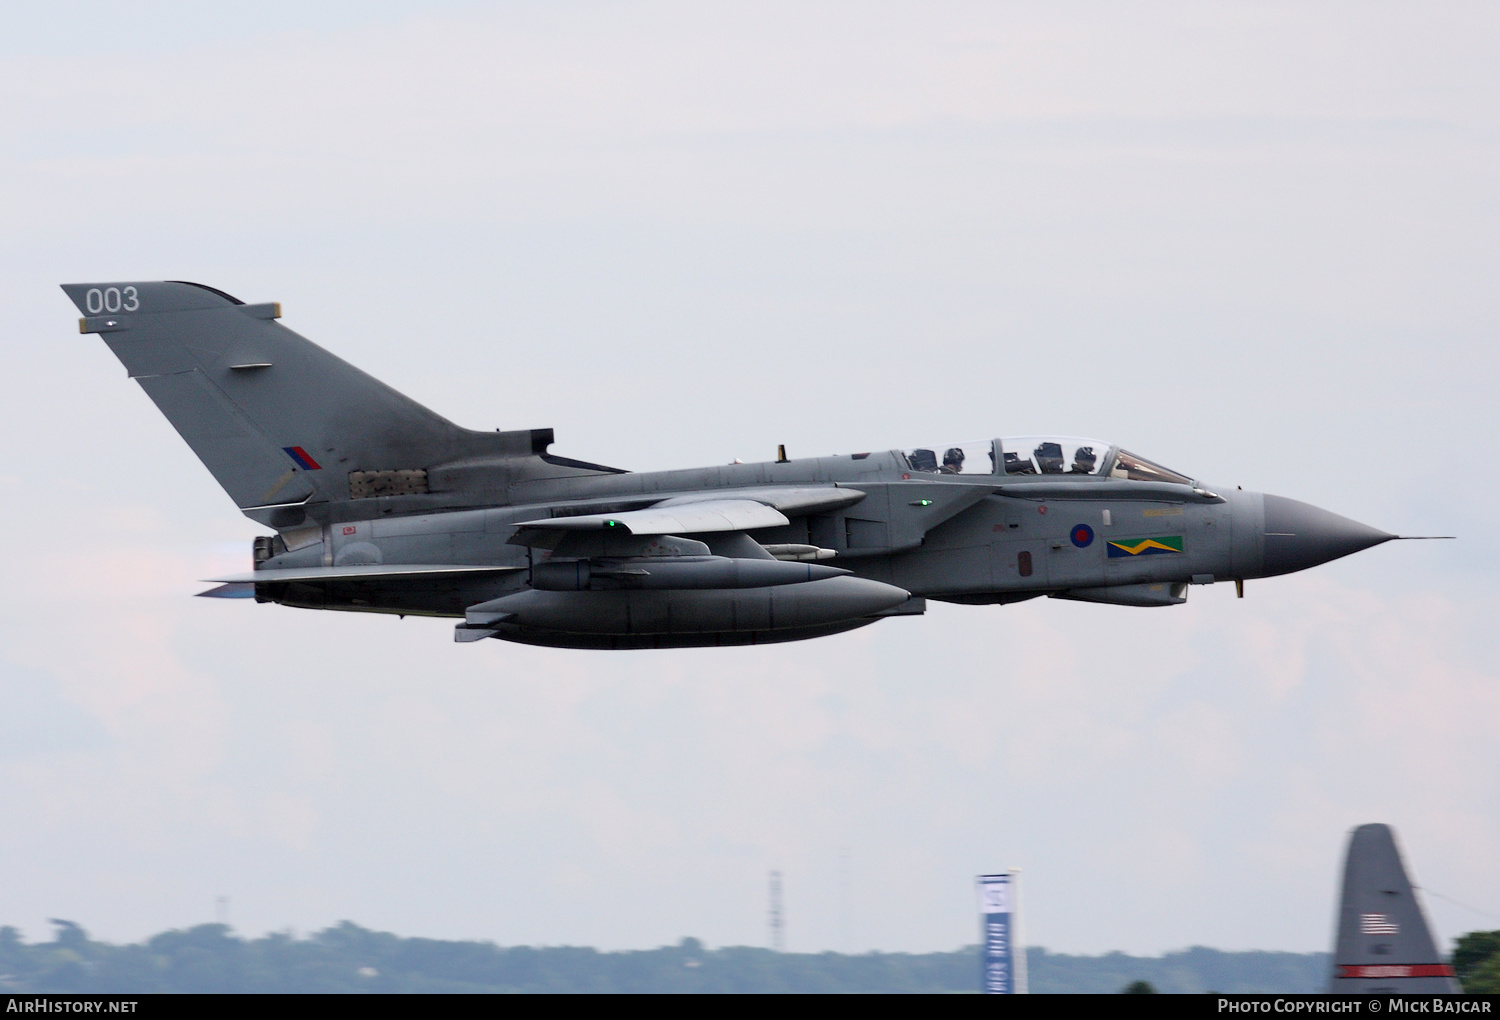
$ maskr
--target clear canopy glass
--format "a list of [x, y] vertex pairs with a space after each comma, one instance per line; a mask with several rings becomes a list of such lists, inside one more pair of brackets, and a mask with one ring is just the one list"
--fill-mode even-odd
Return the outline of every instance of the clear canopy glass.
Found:
[[1128, 451], [1121, 449], [1116, 452], [1110, 476], [1145, 481], [1160, 481], [1181, 484], [1191, 484], [1191, 479]]
[[920, 447], [902, 451], [910, 471], [938, 474], [995, 474], [994, 444], [992, 440], [985, 440]]
[[1054, 474], [1099, 475], [1104, 472], [1109, 461], [1110, 443], [1079, 437], [1054, 437], [1029, 436], [1001, 438], [1000, 443], [1005, 474]]
[[900, 451], [909, 471], [936, 474], [980, 474], [1105, 476], [1135, 480], [1191, 485], [1191, 478], [1101, 440], [1079, 437], [1042, 436], [1003, 437], [997, 441], [972, 441], [911, 448]]

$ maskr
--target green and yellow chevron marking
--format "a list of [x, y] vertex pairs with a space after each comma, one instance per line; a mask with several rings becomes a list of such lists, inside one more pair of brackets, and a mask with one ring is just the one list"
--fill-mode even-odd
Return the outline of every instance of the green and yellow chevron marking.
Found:
[[1107, 544], [1109, 558], [1117, 558], [1176, 553], [1183, 553], [1183, 537], [1179, 536], [1160, 536], [1118, 541], [1110, 541]]

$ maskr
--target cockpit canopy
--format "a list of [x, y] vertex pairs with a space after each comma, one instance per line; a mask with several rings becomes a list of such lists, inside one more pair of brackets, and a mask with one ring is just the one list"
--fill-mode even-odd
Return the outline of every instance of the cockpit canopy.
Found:
[[1024, 436], [912, 448], [902, 451], [910, 471], [936, 474], [1078, 475], [1190, 484], [1192, 479], [1104, 441], [1074, 437]]
[[946, 444], [930, 448], [921, 447], [903, 451], [910, 471], [940, 474], [980, 474], [991, 475], [996, 473], [995, 444], [993, 440]]
[[1002, 438], [999, 442], [1003, 455], [1004, 474], [1052, 474], [1103, 475], [1109, 463], [1110, 444], [1094, 440], [1072, 437], [1043, 437], [1034, 436]]

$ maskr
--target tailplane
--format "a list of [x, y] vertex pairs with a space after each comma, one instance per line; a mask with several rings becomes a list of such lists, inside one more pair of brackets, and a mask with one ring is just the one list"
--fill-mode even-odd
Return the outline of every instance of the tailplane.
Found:
[[1423, 910], [1405, 870], [1390, 826], [1370, 823], [1352, 830], [1345, 866], [1330, 992], [1337, 994], [1379, 992], [1404, 993], [1460, 992], [1453, 970], [1439, 954]]

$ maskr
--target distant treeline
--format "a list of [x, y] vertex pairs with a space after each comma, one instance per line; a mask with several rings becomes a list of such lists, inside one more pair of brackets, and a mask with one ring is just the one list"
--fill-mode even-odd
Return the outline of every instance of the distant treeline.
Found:
[[[74, 922], [58, 921], [53, 941], [27, 944], [13, 927], [0, 928], [0, 992], [689, 992], [962, 993], [978, 991], [979, 967], [977, 947], [942, 953], [797, 954], [741, 946], [708, 950], [695, 938], [655, 950], [604, 952], [585, 947], [505, 948], [486, 942], [405, 938], [344, 922], [302, 939], [281, 932], [245, 940], [221, 924], [165, 932], [138, 944], [117, 945], [96, 941]], [[1031, 992], [1118, 992], [1133, 982], [1146, 981], [1160, 992], [1312, 992], [1324, 989], [1330, 969], [1327, 953], [1229, 952], [1198, 947], [1157, 957], [1072, 956], [1035, 948], [1027, 952]]]

